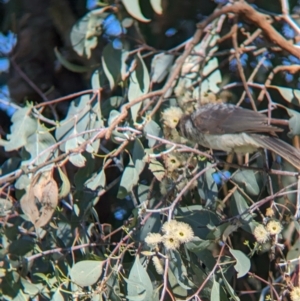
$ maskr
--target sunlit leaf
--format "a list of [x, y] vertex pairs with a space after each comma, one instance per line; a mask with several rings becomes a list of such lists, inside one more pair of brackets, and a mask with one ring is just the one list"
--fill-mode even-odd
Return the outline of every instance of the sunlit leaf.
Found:
[[[295, 136], [300, 135], [300, 113], [294, 110], [286, 108], [286, 109], [288, 113], [291, 118], [289, 120], [289, 127], [290, 131], [288, 134], [291, 138]], [[299, 92], [300, 94], [300, 89]]]
[[161, 53], [154, 56], [151, 63], [151, 71], [152, 75], [151, 79], [153, 83], [159, 83], [163, 81], [168, 74], [173, 63], [174, 57], [174, 56], [170, 54]]
[[9, 152], [10, 151], [19, 149], [27, 143], [27, 139], [33, 134], [34, 134], [36, 130], [38, 125], [37, 120], [31, 117], [31, 108], [28, 107], [17, 110], [11, 118], [12, 124], [11, 129], [10, 127], [11, 134], [7, 135], [8, 139], [8, 143], [5, 144], [5, 151]]
[[285, 87], [277, 86], [269, 85], [271, 86], [267, 86], [268, 90], [270, 88], [276, 89], [287, 102], [292, 103], [299, 106], [300, 104], [300, 90]]
[[105, 173], [103, 169], [101, 169], [98, 173], [87, 181], [86, 180], [85, 186], [90, 189], [94, 191], [98, 189], [104, 189], [106, 184], [106, 178]]
[[71, 280], [75, 282], [78, 285], [83, 287], [92, 285], [96, 283], [100, 277], [102, 273], [103, 266], [102, 261], [83, 260], [76, 263], [71, 269], [70, 274]]
[[72, 28], [70, 36], [72, 45], [74, 50], [80, 55], [85, 55], [89, 58], [91, 55], [91, 50], [97, 46], [98, 40], [98, 36], [100, 36], [102, 32], [101, 25], [108, 14], [104, 12], [104, 9], [97, 9], [92, 11], [87, 14], [76, 23]]
[[6, 216], [10, 210], [11, 210], [13, 206], [12, 202], [7, 199], [0, 198], [0, 216]]
[[154, 159], [151, 159], [149, 166], [149, 170], [151, 170], [153, 174], [158, 181], [161, 181], [164, 177], [166, 173], [163, 165], [158, 161]]
[[162, 14], [162, 11], [161, 0], [150, 0], [151, 5], [154, 11], [158, 14]]
[[122, 0], [122, 2], [126, 9], [129, 14], [136, 19], [142, 22], [147, 22], [151, 21], [151, 20], [144, 17], [140, 9], [139, 2], [138, 0]]

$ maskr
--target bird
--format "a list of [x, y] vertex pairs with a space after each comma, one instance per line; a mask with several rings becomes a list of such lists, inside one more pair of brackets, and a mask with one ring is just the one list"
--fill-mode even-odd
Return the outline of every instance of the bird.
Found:
[[228, 153], [234, 152], [240, 154], [252, 153], [260, 149], [266, 149], [271, 151], [283, 158], [300, 171], [300, 151], [277, 137], [276, 132], [283, 132], [283, 129], [273, 126], [268, 123], [269, 119], [266, 115], [255, 111], [236, 106], [232, 104], [222, 103], [209, 103], [200, 107], [190, 114], [184, 114], [179, 120], [177, 127], [182, 136], [193, 142], [197, 143], [202, 146], [210, 149], [224, 151]]

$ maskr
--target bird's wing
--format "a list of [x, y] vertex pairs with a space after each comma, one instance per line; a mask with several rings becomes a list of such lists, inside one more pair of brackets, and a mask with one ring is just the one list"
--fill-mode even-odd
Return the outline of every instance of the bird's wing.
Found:
[[241, 132], [248, 133], [268, 133], [272, 135], [276, 132], [282, 131], [282, 129], [269, 125], [267, 116], [257, 112], [232, 105], [224, 104], [209, 104], [200, 108], [191, 115], [191, 119], [196, 129], [203, 133], [212, 134], [218, 134], [241, 133]]

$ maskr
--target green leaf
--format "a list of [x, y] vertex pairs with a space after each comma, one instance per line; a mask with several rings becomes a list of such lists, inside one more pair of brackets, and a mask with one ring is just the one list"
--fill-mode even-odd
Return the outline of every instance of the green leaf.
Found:
[[23, 278], [21, 278], [21, 283], [23, 287], [24, 292], [32, 297], [33, 297], [39, 293], [39, 290], [37, 286], [27, 280]]
[[[144, 130], [144, 131], [147, 135], [148, 134], [158, 137], [162, 137], [162, 131], [160, 127], [155, 121], [151, 120], [145, 125]], [[146, 137], [148, 140], [148, 144], [151, 149], [155, 144], [156, 144], [157, 140], [154, 140], [156, 139]]]
[[220, 271], [225, 285], [227, 291], [230, 295], [232, 299], [232, 300], [236, 301], [240, 301], [240, 299], [236, 294], [233, 288], [231, 287], [223, 273], [221, 269]]
[[[28, 137], [25, 147], [26, 151], [32, 156], [27, 160], [23, 160], [22, 165], [26, 165], [32, 160], [36, 158], [35, 165], [39, 165], [47, 161], [54, 159], [58, 154], [56, 147], [55, 149], [51, 148], [56, 142], [53, 136], [49, 133], [47, 128], [39, 123], [36, 130], [32, 135]], [[48, 168], [50, 167], [48, 164]]]
[[[61, 121], [60, 124], [56, 130], [55, 135], [56, 139], [60, 141], [62, 140], [67, 141], [70, 136], [75, 140], [71, 142], [68, 142], [70, 147], [72, 145], [71, 149], [76, 145], [78, 146], [86, 140], [90, 139], [95, 136], [95, 133], [91, 133], [82, 135], [76, 135], [85, 131], [94, 129], [98, 127], [102, 127], [103, 125], [100, 107], [97, 100], [94, 100], [91, 104], [90, 99], [90, 95], [86, 94], [78, 98], [71, 102], [67, 115], [64, 120]], [[61, 151], [65, 152], [66, 142], [60, 144]], [[99, 147], [99, 140], [98, 138], [95, 145], [94, 142], [92, 146], [95, 152], [98, 144]]]
[[260, 192], [260, 188], [257, 182], [257, 180], [255, 176], [255, 172], [252, 170], [239, 170], [233, 175], [232, 179], [238, 184], [242, 185], [245, 189], [247, 193], [253, 195], [257, 196]]
[[136, 171], [138, 174], [139, 175], [143, 170], [145, 165], [145, 161], [143, 160], [144, 156], [144, 148], [140, 140], [137, 138], [134, 142], [132, 154], [132, 158]]
[[105, 9], [97, 9], [91, 11], [78, 21], [72, 28], [70, 36], [72, 45], [74, 50], [81, 56], [85, 55], [89, 59], [91, 55], [91, 50], [97, 46], [98, 42], [98, 36], [100, 36], [102, 32], [102, 28], [101, 27], [103, 20], [107, 17], [108, 13], [104, 13]]
[[61, 199], [65, 197], [69, 194], [71, 189], [71, 185], [69, 180], [67, 176], [61, 169], [58, 165], [58, 170], [60, 178], [62, 182], [62, 184], [60, 188], [59, 195], [59, 199]]
[[136, 169], [132, 160], [131, 156], [130, 155], [130, 160], [128, 165], [126, 167], [122, 175], [121, 181], [117, 196], [119, 199], [123, 199], [128, 193], [132, 191], [133, 187], [138, 183], [139, 177], [138, 173]]
[[2, 175], [2, 176], [14, 171], [18, 168], [19, 168], [21, 161], [22, 161], [21, 158], [17, 157], [11, 157], [4, 162], [0, 168], [0, 175]]
[[173, 273], [177, 280], [179, 285], [183, 288], [187, 290], [190, 290], [194, 285], [187, 277], [187, 271], [185, 266], [178, 251], [174, 250], [171, 250], [170, 253], [170, 266], [169, 264], [170, 269]]
[[[71, 153], [69, 156], [69, 160], [73, 165], [77, 167], [81, 167], [85, 166], [86, 161], [84, 156], [79, 153]], [[80, 137], [75, 137], [71, 139], [68, 139], [65, 146], [65, 150], [66, 152], [71, 151], [79, 147], [84, 141], [84, 139]]]
[[137, 0], [122, 0], [122, 2], [126, 9], [129, 14], [136, 19], [142, 22], [147, 22], [151, 21], [151, 20], [144, 17], [142, 13], [139, 5], [139, 1]]
[[[214, 180], [212, 174], [216, 171], [212, 168], [209, 168], [202, 176], [198, 178], [198, 191], [199, 195], [202, 199], [206, 201], [206, 207], [211, 206], [215, 203], [218, 198], [218, 187]], [[207, 161], [200, 161], [199, 164], [199, 168], [200, 170], [205, 168], [212, 165], [211, 164], [211, 163]]]
[[[149, 91], [150, 83], [150, 79], [148, 71], [146, 66], [139, 52], [136, 56], [136, 66], [135, 70], [131, 73], [129, 83], [128, 94], [128, 98], [129, 102], [133, 101], [137, 98], [145, 94]], [[140, 102], [130, 107], [132, 117], [133, 121], [136, 121], [137, 115], [142, 103], [143, 102]]]
[[236, 250], [229, 248], [230, 253], [231, 253], [236, 260], [236, 265], [235, 263], [234, 267], [238, 274], [237, 277], [240, 278], [246, 275], [249, 271], [251, 267], [251, 263], [249, 258], [242, 252], [238, 250]]
[[123, 78], [126, 72], [126, 64], [125, 62], [127, 58], [128, 54], [128, 52], [120, 49], [115, 49], [112, 44], [113, 43], [108, 43], [105, 47], [103, 51], [102, 60], [103, 69], [108, 80], [110, 85], [110, 89], [113, 90], [113, 89]]
[[137, 255], [135, 259], [135, 261], [130, 271], [127, 284], [127, 293], [128, 291], [127, 299], [135, 301], [135, 300], [148, 301], [153, 301], [152, 296], [153, 298], [154, 292], [153, 287], [149, 276], [145, 269], [141, 264], [139, 255]]
[[168, 269], [168, 280], [171, 290], [173, 294], [180, 297], [180, 299], [181, 299], [185, 300], [188, 294], [187, 290], [183, 288], [183, 287], [179, 285], [178, 281], [171, 269]]
[[220, 296], [220, 284], [214, 280], [213, 282], [213, 286], [211, 290], [211, 296], [210, 300], [219, 301], [221, 301]]
[[28, 252], [33, 251], [33, 249], [35, 244], [34, 242], [27, 239], [21, 239], [23, 238], [16, 240], [11, 243], [8, 248], [8, 252], [11, 254], [19, 256], [25, 256]]
[[166, 173], [164, 167], [159, 161], [155, 159], [151, 159], [150, 162], [149, 166], [149, 170], [152, 172], [156, 179], [160, 182], [164, 177]]
[[12, 202], [7, 199], [1, 198], [0, 199], [0, 216], [7, 216], [9, 212], [12, 208], [13, 206]]
[[53, 295], [51, 299], [51, 301], [65, 301], [65, 300], [59, 289], [57, 289], [55, 293]]
[[208, 225], [213, 226], [217, 225], [221, 222], [220, 221], [217, 214], [214, 212], [203, 208], [202, 206], [198, 205], [193, 205], [191, 206], [178, 208], [176, 214], [176, 220], [184, 222], [190, 225], [193, 229], [195, 236], [197, 236], [202, 239], [206, 239], [207, 234], [210, 232], [209, 228], [207, 227]]
[[119, 108], [124, 100], [124, 98], [120, 96], [114, 96], [109, 98], [104, 101], [101, 101], [101, 109], [103, 116], [103, 117], [107, 118], [110, 114], [110, 112], [114, 110], [115, 111]]
[[150, 0], [151, 5], [153, 9], [155, 12], [156, 13], [160, 15], [160, 13], [161, 15], [163, 10], [162, 8], [161, 1], [163, 0]]
[[286, 108], [286, 109], [288, 113], [291, 118], [289, 120], [289, 127], [290, 131], [288, 134], [289, 137], [291, 138], [297, 135], [300, 135], [300, 113], [294, 110]]
[[96, 190], [103, 189], [105, 188], [106, 182], [106, 178], [105, 173], [103, 169], [102, 169], [91, 178], [87, 181], [86, 180], [85, 186], [90, 189], [94, 191]]
[[151, 63], [151, 70], [152, 78], [151, 78], [153, 83], [161, 83], [165, 78], [168, 74], [173, 63], [174, 59], [174, 55], [162, 53], [161, 53], [154, 56]]
[[8, 139], [8, 143], [6, 143], [4, 147], [7, 152], [11, 151], [16, 150], [22, 147], [26, 144], [29, 137], [34, 134], [37, 129], [38, 124], [36, 119], [31, 117], [31, 107], [27, 107], [18, 110], [14, 113], [11, 119], [12, 123], [11, 130], [11, 134], [7, 135]]
[[71, 269], [70, 274], [71, 280], [75, 282], [78, 285], [83, 287], [92, 285], [96, 283], [100, 277], [102, 273], [102, 265], [103, 267], [102, 261], [101, 261], [82, 260], [84, 261], [77, 262]]
[[55, 55], [58, 60], [62, 65], [63, 66], [67, 69], [73, 72], [82, 73], [89, 71], [90, 69], [89, 67], [78, 65], [75, 64], [70, 62], [66, 59], [64, 57], [58, 50], [57, 48], [54, 48]]
[[[246, 211], [250, 208], [249, 207], [245, 199], [242, 195], [237, 189], [233, 194], [233, 197], [231, 197], [230, 207], [232, 215], [234, 216], [242, 214], [241, 219], [247, 223], [249, 223], [252, 219], [252, 218], [251, 214]], [[251, 231], [251, 229], [246, 230], [246, 229], [244, 230], [252, 232]]]
[[298, 106], [300, 105], [300, 90], [277, 86], [269, 85], [271, 86], [267, 86], [268, 90], [270, 88], [276, 89], [287, 102], [294, 104]]

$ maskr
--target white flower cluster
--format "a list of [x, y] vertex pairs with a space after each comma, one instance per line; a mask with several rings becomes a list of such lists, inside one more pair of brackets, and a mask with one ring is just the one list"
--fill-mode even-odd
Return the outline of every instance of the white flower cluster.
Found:
[[170, 220], [172, 221], [165, 222], [162, 228], [163, 235], [156, 233], [149, 233], [145, 239], [145, 242], [151, 247], [156, 247], [159, 243], [163, 243], [166, 249], [173, 250], [179, 248], [180, 244], [189, 242], [193, 239], [194, 235], [192, 228], [188, 224], [174, 220]]
[[282, 230], [282, 226], [279, 221], [274, 220], [270, 220], [267, 224], [266, 226], [265, 226], [261, 224], [256, 227], [255, 228], [253, 233], [258, 243], [264, 243], [269, 240], [270, 236], [279, 234]]

